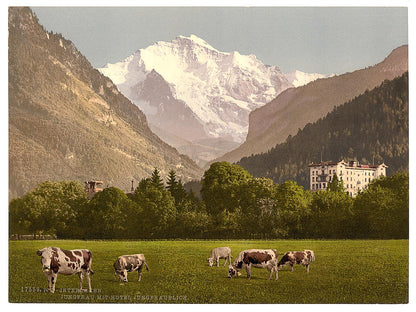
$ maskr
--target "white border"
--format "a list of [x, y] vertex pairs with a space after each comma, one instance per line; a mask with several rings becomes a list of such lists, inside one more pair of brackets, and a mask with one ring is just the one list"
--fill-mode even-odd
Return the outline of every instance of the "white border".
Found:
[[[135, 1], [131, 0], [115, 1], [79, 0], [65, 1], [38, 0], [25, 1], [17, 0], [13, 1], [7, 0], [2, 2], [0, 33], [3, 45], [1, 51], [2, 58], [1, 67], [2, 78], [1, 91], [2, 97], [0, 114], [3, 118], [0, 123], [1, 142], [3, 146], [1, 156], [1, 163], [4, 174], [1, 180], [2, 200], [2, 211], [5, 215], [1, 219], [1, 226], [3, 230], [1, 234], [3, 251], [8, 249], [7, 235], [8, 231], [8, 131], [8, 88], [7, 84], [8, 72], [7, 68], [8, 56], [7, 48], [8, 6], [131, 6], [229, 6], [248, 7], [271, 6], [288, 6], [293, 7], [297, 6], [360, 7], [408, 7], [409, 35], [409, 94], [410, 98], [409, 105], [410, 139], [409, 137], [410, 159], [409, 175], [410, 179], [410, 224], [413, 225], [415, 212], [413, 212], [415, 200], [413, 194], [414, 185], [413, 181], [416, 173], [413, 150], [414, 142], [413, 123], [414, 117], [414, 81], [413, 77], [415, 62], [411, 56], [414, 54], [413, 43], [415, 36], [415, 1], [405, 0], [342, 0], [334, 1], [328, 0], [312, 1], [302, 0], [288, 1], [279, 0], [275, 1], [265, 0], [230, 0], [226, 1], [210, 0], [173, 0]], [[336, 308], [332, 305], [260, 305], [259, 308], [274, 309], [301, 309], [325, 311], [335, 309], [348, 312], [352, 309], [361, 309], [379, 311], [402, 310], [407, 311], [414, 308], [416, 299], [413, 280], [416, 276], [413, 261], [409, 261], [409, 298], [410, 304], [404, 305], [336, 305]], [[67, 305], [59, 303], [59, 307], [53, 304], [8, 304], [8, 278], [6, 274], [8, 266], [8, 258], [4, 254], [1, 258], [1, 272], [0, 305], [8, 310], [16, 310], [27, 309], [36, 310], [59, 309], [59, 311], [80, 310], [96, 308], [86, 304]], [[111, 304], [100, 304], [100, 309], [108, 310], [122, 308], [147, 310], [151, 311], [169, 309], [184, 311], [192, 311], [199, 310], [206, 311], [213, 309], [239, 310], [249, 308], [256, 308], [245, 305], [209, 305], [205, 304], [199, 305], [192, 304], [184, 305], [159, 305], [145, 304], [129, 306], [124, 305], [116, 307]], [[414, 259], [415, 253], [414, 232], [410, 226], [410, 241], [409, 259]]]

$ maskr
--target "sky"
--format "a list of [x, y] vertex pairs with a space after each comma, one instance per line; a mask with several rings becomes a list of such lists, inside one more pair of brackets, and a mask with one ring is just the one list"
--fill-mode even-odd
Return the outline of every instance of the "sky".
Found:
[[312, 73], [333, 73], [340, 74], [376, 64], [384, 59], [393, 49], [408, 43], [408, 9], [404, 7], [278, 7], [274, 6], [248, 7], [191, 7], [187, 6], [153, 7], [42, 7], [31, 6], [33, 10], [46, 30], [61, 34], [74, 43], [81, 53], [85, 55], [94, 67], [102, 67], [106, 64], [121, 61], [141, 48], [145, 48], [159, 41], [170, 41], [180, 35], [187, 36], [193, 34], [201, 38], [218, 50], [224, 52], [237, 51], [243, 55], [253, 54], [265, 64], [278, 66], [285, 73], [297, 70]]

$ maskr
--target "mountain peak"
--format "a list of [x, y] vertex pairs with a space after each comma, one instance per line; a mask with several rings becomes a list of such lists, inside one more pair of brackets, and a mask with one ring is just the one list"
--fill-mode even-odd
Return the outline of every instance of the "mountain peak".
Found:
[[188, 37], [180, 35], [176, 38], [177, 42], [179, 40], [183, 40], [190, 41], [197, 45], [219, 52], [219, 51], [206, 42], [206, 41], [199, 37], [193, 34], [191, 34], [190, 37]]

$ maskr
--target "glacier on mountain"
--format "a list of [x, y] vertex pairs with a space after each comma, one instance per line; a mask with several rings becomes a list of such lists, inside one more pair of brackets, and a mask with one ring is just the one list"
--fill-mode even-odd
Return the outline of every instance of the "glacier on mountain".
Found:
[[329, 78], [335, 76], [335, 74], [325, 74], [311, 73], [307, 73], [297, 70], [294, 71], [289, 73], [284, 74], [289, 82], [295, 87], [299, 87], [307, 84], [318, 79]]

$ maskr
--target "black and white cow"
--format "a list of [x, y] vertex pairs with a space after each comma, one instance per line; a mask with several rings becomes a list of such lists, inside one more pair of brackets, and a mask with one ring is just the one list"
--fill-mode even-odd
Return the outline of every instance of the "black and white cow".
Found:
[[136, 254], [132, 255], [124, 255], [117, 258], [113, 265], [115, 273], [115, 280], [117, 280], [117, 276], [119, 277], [119, 281], [128, 282], [127, 272], [131, 272], [138, 271], [138, 281], [142, 280], [141, 279], [142, 271], [143, 266], [145, 266], [147, 271], [149, 271], [148, 265], [147, 265], [145, 257], [143, 254]]
[[251, 277], [251, 267], [260, 268], [266, 268], [269, 272], [270, 270], [269, 281], [272, 277], [274, 271], [276, 275], [275, 281], [278, 277], [277, 262], [278, 254], [275, 249], [248, 249], [240, 252], [235, 260], [232, 265], [229, 265], [228, 276], [230, 279], [235, 275], [239, 276], [239, 270], [246, 268], [247, 274], [247, 278], [250, 279]]
[[293, 273], [293, 265], [296, 264], [302, 264], [300, 265], [306, 266], [306, 270], [307, 274], [309, 271], [309, 266], [311, 262], [315, 261], [315, 256], [313, 251], [311, 250], [305, 250], [301, 251], [290, 251], [285, 253], [281, 259], [278, 264], [278, 269], [281, 270], [284, 265], [289, 265], [291, 266], [291, 270]]
[[226, 265], [228, 259], [229, 264], [231, 264], [231, 260], [232, 256], [231, 255], [231, 251], [230, 247], [217, 247], [212, 250], [209, 258], [207, 258], [209, 265], [211, 268], [213, 265], [215, 261], [218, 268], [219, 266], [219, 259], [225, 259], [224, 266]]
[[79, 289], [82, 290], [82, 286], [83, 274], [87, 278], [88, 284], [88, 291], [91, 292], [91, 285], [90, 276], [95, 272], [91, 269], [92, 259], [92, 255], [90, 251], [86, 249], [66, 250], [55, 247], [47, 247], [37, 251], [37, 255], [41, 257], [42, 269], [48, 280], [48, 289], [51, 293], [55, 293], [55, 286], [58, 274], [69, 275], [78, 274], [79, 278]]

